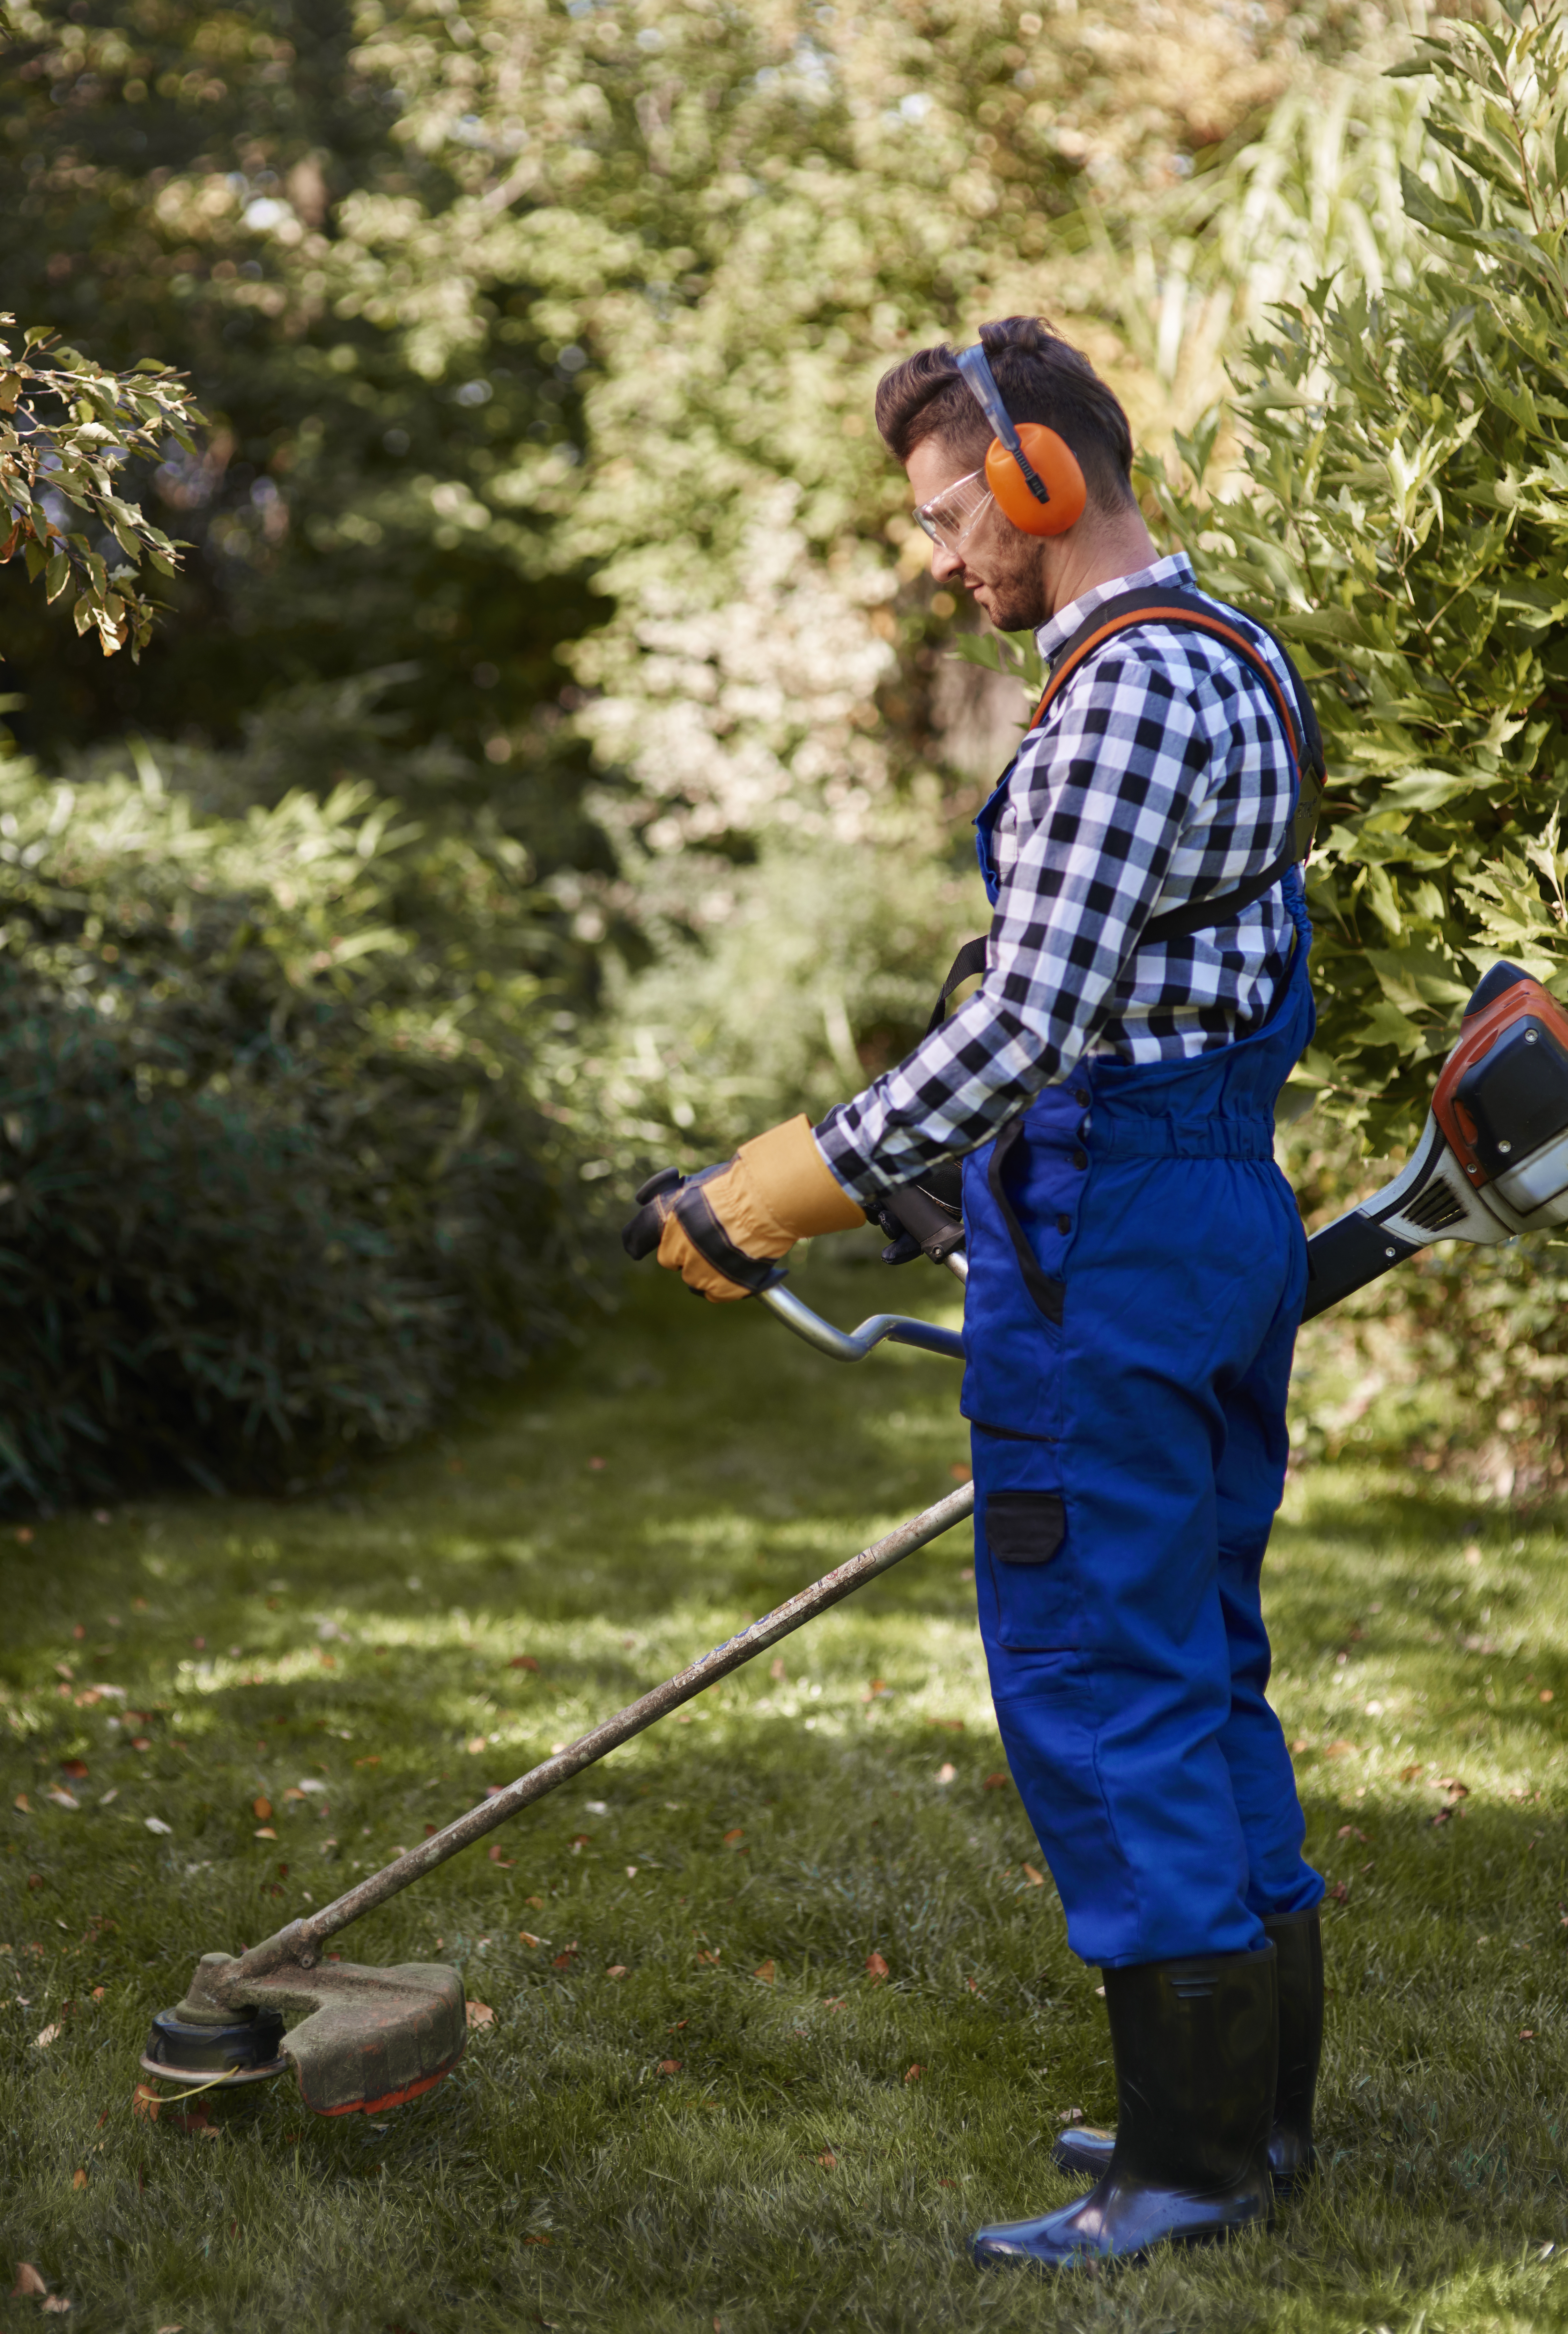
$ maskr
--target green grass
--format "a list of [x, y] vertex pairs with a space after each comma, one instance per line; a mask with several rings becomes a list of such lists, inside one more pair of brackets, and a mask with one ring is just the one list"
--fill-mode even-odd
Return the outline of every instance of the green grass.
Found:
[[[1568, 2326], [1563, 2131], [1568, 1605], [1551, 1519], [1524, 1523], [1374, 1455], [1293, 1480], [1271, 1569], [1278, 1702], [1297, 1749], [1313, 1854], [1342, 1893], [1327, 1922], [1331, 2020], [1320, 2116], [1325, 2173], [1270, 2233], [1220, 2251], [1083, 2277], [976, 2276], [964, 2251], [972, 2226], [1067, 2198], [1044, 2152], [1063, 2111], [1111, 2112], [1111, 2067], [1096, 1973], [1075, 1963], [1015, 1794], [989, 1781], [1002, 1766], [973, 1619], [967, 1535], [953, 1534], [765, 1660], [499, 1834], [504, 1864], [472, 1851], [351, 1934], [356, 1959], [449, 1958], [495, 2016], [450, 2081], [384, 2119], [316, 2120], [282, 2084], [215, 2103], [207, 2136], [132, 2114], [147, 2019], [181, 1994], [198, 1952], [251, 1943], [412, 1840], [948, 1488], [967, 1451], [950, 1365], [887, 1351], [850, 1370], [815, 1357], [755, 1307], [717, 1314], [649, 1276], [617, 1320], [430, 1450], [293, 1505], [178, 1500], [37, 1523], [29, 1542], [4, 1534], [5, 1741], [0, 1910], [5, 2156], [0, 2292], [32, 2262], [84, 2329], [483, 2329], [551, 2325], [664, 2334], [825, 2334], [848, 2329], [1477, 2329]], [[840, 1260], [796, 1283], [845, 1322], [894, 1300], [941, 1309], [945, 1286], [919, 1268], [892, 1283]], [[35, 2322], [39, 2302], [0, 2300], [0, 2328]]]

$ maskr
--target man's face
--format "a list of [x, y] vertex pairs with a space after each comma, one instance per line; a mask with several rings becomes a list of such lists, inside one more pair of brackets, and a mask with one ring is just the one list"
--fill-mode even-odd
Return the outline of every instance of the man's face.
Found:
[[[933, 544], [932, 574], [939, 582], [957, 581], [968, 592], [999, 632], [1014, 632], [1038, 628], [1051, 614], [1043, 577], [1042, 544], [1012, 526], [993, 502], [987, 502], [955, 549]], [[972, 458], [954, 453], [940, 439], [932, 436], [914, 448], [906, 468], [916, 503], [924, 504], [940, 497], [975, 468]]]

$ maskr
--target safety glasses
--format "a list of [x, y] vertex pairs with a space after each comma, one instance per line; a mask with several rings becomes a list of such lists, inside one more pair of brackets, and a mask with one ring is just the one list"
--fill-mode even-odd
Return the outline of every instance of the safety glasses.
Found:
[[986, 483], [984, 468], [977, 469], [961, 477], [927, 503], [915, 506], [914, 517], [928, 537], [948, 552], [957, 554], [993, 498]]

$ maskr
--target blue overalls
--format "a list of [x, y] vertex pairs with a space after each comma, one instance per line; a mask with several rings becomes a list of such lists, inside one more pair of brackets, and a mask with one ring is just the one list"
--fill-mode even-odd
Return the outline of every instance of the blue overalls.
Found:
[[[1072, 1948], [1087, 1962], [1119, 1966], [1260, 1949], [1263, 1917], [1312, 1907], [1324, 1886], [1300, 1855], [1304, 1825], [1282, 1727], [1265, 1698], [1271, 1655], [1261, 1611], [1260, 1570], [1287, 1462], [1286, 1393], [1306, 1278], [1305, 1240], [1291, 1190], [1273, 1162], [1274, 1102], [1313, 1032], [1308, 926], [1299, 872], [1284, 879], [1297, 940], [1267, 1020], [1250, 1036], [1195, 1058], [1140, 1066], [1090, 1057], [963, 1163], [968, 1275], [962, 1408], [972, 1425], [978, 1613], [998, 1722], [1011, 1770], [1062, 1895]], [[1006, 790], [1005, 776], [977, 818], [982, 872], [996, 903], [990, 832]]]

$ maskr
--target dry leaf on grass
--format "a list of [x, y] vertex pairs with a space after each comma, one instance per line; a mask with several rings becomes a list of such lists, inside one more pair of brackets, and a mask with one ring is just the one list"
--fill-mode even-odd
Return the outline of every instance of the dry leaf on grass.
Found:
[[40, 2049], [47, 2049], [63, 2032], [63, 2027], [57, 2023], [45, 2026], [35, 2038], [35, 2046]]
[[493, 1843], [488, 1849], [488, 1860], [507, 1869], [515, 1868], [516, 1859], [505, 1858], [499, 1843]]
[[986, 1790], [999, 1789], [1007, 1788], [1012, 1780], [1010, 1775], [1004, 1771], [991, 1774], [985, 1779], [982, 1788]]
[[86, 2170], [79, 2167], [72, 2175], [72, 2187], [76, 2190], [85, 2189], [88, 2185], [88, 2175]]
[[253, 1836], [260, 1839], [276, 1840], [278, 1836], [274, 1828], [268, 1825], [264, 1825], [257, 1828]]
[[1030, 1864], [1025, 1861], [1021, 1867], [1028, 1884], [1034, 1886], [1044, 1886], [1044, 1875]]
[[524, 2244], [550, 2246], [552, 2240], [549, 2234], [538, 2233], [524, 2234], [523, 2241]]
[[16, 2281], [10, 2298], [43, 2298], [47, 2292], [45, 2282], [33, 2264], [21, 2261], [17, 2265]]
[[816, 2158], [817, 2162], [825, 2168], [831, 2169], [835, 2167], [837, 2159], [832, 2149], [822, 2152]]
[[131, 2109], [133, 2116], [157, 2121], [164, 2102], [160, 2094], [146, 2083], [137, 2084], [131, 2098]]
[[495, 2012], [492, 2007], [471, 1998], [467, 2001], [467, 2021], [470, 2030], [483, 2029], [494, 2023]]
[[546, 1941], [530, 1933], [524, 1931], [519, 1933], [519, 1942], [530, 1949], [536, 1949]]
[[511, 1658], [507, 1665], [512, 1668], [537, 1673], [539, 1664], [536, 1659], [524, 1654]]
[[737, 1847], [744, 1837], [744, 1828], [736, 1827], [726, 1832], [723, 1837], [723, 1846], [733, 1849]]
[[766, 1984], [771, 1985], [774, 1982], [775, 1973], [775, 1962], [770, 1957], [757, 1967], [753, 1973], [755, 1978]]
[[662, 2075], [670, 2076], [679, 2072], [683, 2062], [673, 2059], [667, 2059], [659, 2062], [658, 2071]]
[[144, 1819], [144, 1828], [156, 1836], [172, 1836], [172, 1826], [159, 1818], [149, 1816]]
[[86, 1762], [79, 1759], [72, 1759], [61, 1761], [62, 1772], [75, 1780], [82, 1780], [88, 1778], [90, 1771]]
[[54, 1805], [70, 1811], [77, 1811], [81, 1803], [74, 1795], [62, 1787], [51, 1787], [46, 1793], [47, 1798]]
[[31, 1813], [28, 1796], [24, 1791], [16, 1795], [13, 1802], [14, 1808], [18, 1811], [24, 1813]]
[[269, 1822], [274, 1811], [271, 1802], [265, 1796], [258, 1796], [254, 1799], [252, 1811], [258, 1822]]
[[486, 1737], [481, 1734], [467, 1740], [466, 1749], [468, 1755], [473, 1756], [482, 1755], [486, 1747]]
[[948, 1786], [957, 1779], [957, 1770], [951, 1762], [945, 1762], [937, 1773], [936, 1780], [938, 1786]]
[[915, 2082], [922, 2078], [926, 2070], [925, 2066], [918, 2062], [910, 2065], [903, 2079], [906, 2085]]
[[73, 2303], [65, 2296], [49, 2296], [44, 2299], [42, 2305], [43, 2314], [66, 2314], [72, 2309]]
[[621, 1964], [610, 1965], [606, 1972], [607, 1977], [612, 1980], [622, 1980], [630, 1973], [627, 1965]]
[[865, 1967], [873, 1985], [881, 1983], [890, 1973], [890, 1965], [879, 1952], [874, 1951], [866, 1957]]

